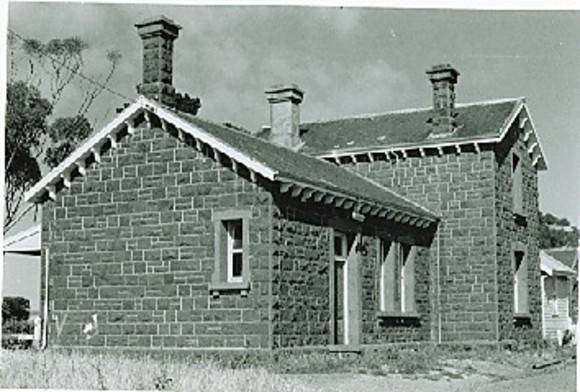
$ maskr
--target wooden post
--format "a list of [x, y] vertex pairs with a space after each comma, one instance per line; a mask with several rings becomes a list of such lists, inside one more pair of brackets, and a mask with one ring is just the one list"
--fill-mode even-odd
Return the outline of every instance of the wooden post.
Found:
[[40, 317], [36, 316], [34, 319], [34, 323], [33, 342], [33, 347], [36, 349], [40, 349], [41, 340], [42, 332], [42, 322]]

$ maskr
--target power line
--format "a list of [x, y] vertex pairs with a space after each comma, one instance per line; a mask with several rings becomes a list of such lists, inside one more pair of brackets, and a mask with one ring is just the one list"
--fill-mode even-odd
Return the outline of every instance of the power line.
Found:
[[[133, 102], [137, 101], [133, 98], [128, 97], [123, 94], [112, 89], [98, 81], [95, 80], [83, 74], [77, 70], [75, 70], [67, 66], [65, 62], [57, 59], [48, 54], [40, 52], [40, 55], [48, 58], [52, 61], [56, 62], [73, 74], [91, 83], [112, 94], [124, 99]], [[20, 34], [9, 28], [9, 32], [22, 41], [27, 42], [28, 40], [20, 35]]]

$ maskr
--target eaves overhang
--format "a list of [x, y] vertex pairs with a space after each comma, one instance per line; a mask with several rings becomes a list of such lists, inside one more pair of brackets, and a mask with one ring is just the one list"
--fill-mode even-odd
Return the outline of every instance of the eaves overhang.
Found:
[[467, 151], [479, 153], [485, 145], [492, 145], [502, 142], [514, 123], [518, 121], [518, 130], [523, 133], [523, 139], [534, 166], [538, 170], [547, 170], [547, 162], [542, 150], [540, 141], [524, 98], [520, 98], [510, 114], [496, 133], [466, 138], [445, 138], [445, 140], [429, 139], [416, 143], [405, 143], [369, 146], [353, 148], [335, 149], [316, 153], [315, 156], [337, 164], [352, 162], [356, 163], [363, 160], [372, 162], [376, 160], [396, 161], [405, 159], [412, 153], [417, 153], [423, 157], [429, 155], [442, 155], [448, 153], [460, 154]]
[[[410, 208], [392, 205], [389, 203], [348, 193], [343, 190], [320, 184], [313, 184], [279, 172], [267, 164], [236, 148], [200, 127], [184, 119], [174, 112], [140, 95], [136, 101], [125, 109], [112, 121], [101, 130], [86, 140], [60, 164], [46, 175], [25, 194], [25, 200], [29, 202], [40, 203], [48, 199], [54, 200], [59, 190], [70, 187], [73, 178], [85, 175], [87, 167], [92, 163], [101, 163], [101, 153], [109, 149], [115, 149], [123, 138], [132, 136], [136, 129], [138, 119], [145, 120], [147, 127], [157, 126], [175, 135], [183, 142], [194, 147], [197, 151], [208, 150], [216, 157], [223, 155], [229, 159], [233, 170], [237, 172], [243, 167], [249, 174], [251, 181], [256, 182], [258, 177], [279, 183], [281, 192], [290, 194], [302, 201], [310, 200], [324, 204], [352, 210], [353, 213], [379, 217], [399, 223], [425, 228], [437, 222], [439, 218], [436, 214], [417, 204], [405, 199]], [[394, 192], [381, 186], [385, 192]]]

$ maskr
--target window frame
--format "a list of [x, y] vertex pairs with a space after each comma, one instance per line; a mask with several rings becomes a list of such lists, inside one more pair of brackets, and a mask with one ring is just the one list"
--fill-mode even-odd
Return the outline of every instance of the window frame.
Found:
[[[512, 253], [511, 251], [512, 265], [513, 293], [513, 313], [518, 317], [529, 317], [529, 283], [528, 272], [529, 264], [527, 248], [524, 244], [518, 242], [512, 245]], [[518, 254], [521, 254], [521, 258], [518, 265]]]
[[[401, 241], [379, 238], [377, 242], [378, 244], [378, 251], [377, 253], [380, 265], [379, 284], [379, 308], [378, 315], [381, 317], [419, 317], [417, 311], [416, 294], [415, 267], [417, 251], [417, 246]], [[393, 285], [389, 290], [389, 283]]]
[[522, 158], [516, 152], [512, 152], [511, 157], [511, 170], [512, 188], [511, 192], [512, 196], [512, 209], [513, 213], [520, 216], [524, 216], [524, 194], [523, 183]]
[[[243, 223], [243, 219], [234, 219], [230, 220], [224, 220], [226, 228], [227, 237], [226, 246], [226, 250], [227, 254], [226, 259], [226, 271], [227, 269], [226, 279], [227, 283], [240, 283], [243, 281], [244, 269], [243, 261], [244, 257], [244, 251], [243, 240], [244, 236]], [[242, 254], [242, 262], [241, 275], [237, 276], [234, 276], [234, 254]], [[235, 248], [235, 243], [236, 239], [233, 234], [235, 230], [234, 226], [234, 222], [240, 222], [241, 239], [242, 244], [240, 248]]]
[[[344, 344], [348, 344], [349, 330], [349, 307], [348, 270], [349, 264], [348, 260], [350, 251], [349, 246], [349, 238], [347, 232], [333, 229], [332, 241], [333, 264], [332, 275], [331, 279], [333, 280], [331, 291], [333, 305], [333, 309], [336, 305], [336, 284], [335, 277], [337, 265], [338, 263], [342, 263], [342, 270], [343, 274], [342, 279], [342, 286], [343, 288], [342, 297], [343, 326], [343, 340]], [[340, 255], [336, 253], [336, 239], [340, 237], [341, 247], [341, 253]], [[335, 312], [333, 317], [335, 322], [338, 316], [336, 310], [332, 310]], [[337, 336], [333, 336], [334, 339]]]
[[[251, 285], [251, 278], [249, 262], [249, 246], [251, 211], [247, 209], [227, 209], [229, 210], [214, 211], [212, 218], [214, 226], [214, 269], [209, 286], [210, 293], [215, 297], [219, 297], [222, 293], [230, 291], [238, 291], [243, 296], [247, 295]], [[242, 273], [240, 277], [233, 277], [233, 270], [233, 240], [229, 231], [227, 222], [237, 221], [241, 221], [242, 245], [235, 253], [242, 253]]]

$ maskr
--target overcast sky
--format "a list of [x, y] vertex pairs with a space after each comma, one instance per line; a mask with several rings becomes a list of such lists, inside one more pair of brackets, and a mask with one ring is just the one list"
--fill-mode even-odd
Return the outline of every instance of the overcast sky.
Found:
[[[540, 174], [540, 197], [542, 209], [578, 222], [578, 200], [580, 184], [577, 178], [580, 167], [578, 118], [580, 103], [580, 13], [572, 11], [555, 12], [455, 11], [290, 7], [197, 7], [190, 6], [46, 3], [11, 3], [9, 10], [9, 27], [26, 37], [45, 39], [79, 35], [91, 45], [85, 56], [85, 73], [96, 76], [106, 71], [106, 49], [118, 49], [124, 56], [111, 84], [114, 89], [128, 96], [136, 96], [135, 87], [141, 80], [141, 44], [133, 24], [153, 15], [165, 14], [183, 27], [175, 44], [174, 85], [181, 91], [200, 97], [202, 101], [201, 117], [217, 121], [228, 121], [255, 130], [268, 122], [268, 108], [263, 92], [270, 84], [290, 81], [298, 84], [307, 92], [301, 110], [303, 121], [431, 105], [431, 93], [425, 70], [435, 63], [450, 62], [461, 71], [457, 92], [459, 103], [505, 97], [526, 96], [549, 164], [549, 171]], [[113, 116], [115, 107], [123, 103], [121, 99], [105, 92], [94, 106], [89, 118], [100, 126]], [[57, 109], [57, 114], [65, 115], [77, 98], [73, 87]]]
[[[263, 91], [273, 83], [295, 82], [307, 92], [300, 111], [304, 121], [431, 105], [431, 91], [425, 70], [435, 63], [449, 62], [461, 71], [457, 92], [459, 103], [507, 97], [526, 96], [550, 169], [540, 174], [540, 206], [543, 211], [566, 217], [577, 224], [579, 220], [578, 202], [580, 194], [579, 120], [580, 100], [580, 13], [573, 11], [552, 12], [454, 11], [292, 7], [196, 7], [191, 6], [47, 3], [12, 3], [9, 7], [9, 27], [25, 37], [44, 40], [78, 36], [89, 42], [90, 48], [85, 55], [85, 74], [101, 76], [106, 70], [105, 52], [117, 48], [124, 56], [110, 86], [124, 95], [134, 97], [141, 78], [141, 44], [133, 24], [153, 15], [163, 14], [173, 19], [183, 27], [175, 44], [174, 63], [174, 84], [178, 90], [202, 98], [201, 117], [220, 122], [227, 121], [255, 130], [268, 122], [268, 108]], [[88, 116], [98, 127], [110, 120], [123, 99], [105, 92], [96, 102]], [[74, 85], [56, 108], [56, 115], [68, 115], [80, 95]]]

